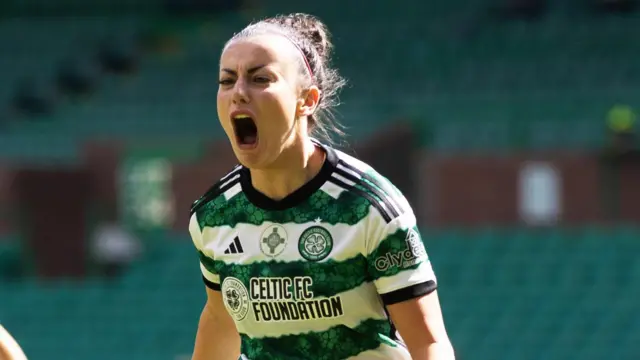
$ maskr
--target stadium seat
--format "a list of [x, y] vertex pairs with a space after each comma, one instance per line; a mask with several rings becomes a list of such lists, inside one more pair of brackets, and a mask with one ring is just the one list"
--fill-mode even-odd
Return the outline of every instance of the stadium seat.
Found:
[[[632, 315], [640, 310], [636, 301], [640, 291], [635, 285], [640, 281], [640, 267], [634, 257], [640, 250], [640, 228], [629, 226], [611, 229], [607, 228], [542, 230], [506, 229], [424, 231], [427, 246], [439, 279], [442, 306], [452, 340], [461, 358], [473, 357], [480, 359], [598, 359], [607, 354], [623, 359], [632, 359], [640, 328]], [[96, 359], [130, 358], [137, 359], [171, 359], [190, 352], [199, 312], [205, 300], [194, 247], [184, 235], [154, 238], [154, 246], [143, 260], [133, 266], [123, 278], [114, 282], [92, 279], [81, 282], [60, 282], [49, 284], [30, 282], [1, 287], [0, 316], [34, 359], [64, 352], [74, 358], [85, 358], [94, 353]]]
[[[640, 32], [634, 17], [613, 19], [580, 17], [557, 8], [536, 23], [484, 21], [488, 2], [479, 1], [421, 5], [409, 9], [382, 4], [372, 5], [355, 20], [344, 21], [345, 3], [336, 1], [323, 2], [322, 7], [312, 4], [296, 4], [297, 11], [309, 11], [322, 17], [334, 32], [337, 65], [354, 86], [345, 89], [338, 115], [355, 138], [368, 135], [392, 121], [411, 118], [422, 135], [424, 145], [431, 145], [439, 152], [491, 151], [502, 152], [514, 149], [597, 148], [605, 144], [604, 118], [609, 108], [619, 102], [638, 107], [637, 85], [640, 80], [640, 68], [634, 60], [640, 53], [640, 45], [623, 39]], [[289, 11], [290, 3], [267, 4], [253, 12], [230, 14], [220, 18], [188, 24], [163, 22], [164, 26], [180, 44], [173, 55], [147, 53], [134, 77], [101, 78], [99, 90], [89, 101], [62, 107], [56, 117], [57, 128], [26, 126], [11, 130], [20, 134], [38, 132], [70, 134], [77, 143], [96, 136], [153, 137], [180, 134], [184, 137], [222, 138], [223, 134], [215, 120], [216, 66], [223, 42], [254, 17]], [[47, 79], [60, 61], [70, 56], [89, 57], [103, 38], [129, 39], [148, 23], [145, 19], [83, 18], [56, 20], [6, 20], [0, 23], [0, 48], [4, 55], [0, 69], [7, 80], [0, 85], [0, 99], [10, 96], [13, 84], [25, 76]], [[143, 0], [128, 7], [153, 8], [153, 0]], [[575, 135], [569, 141], [561, 135], [569, 130]], [[32, 56], [37, 43], [38, 57]], [[17, 42], [16, 32], [23, 34]], [[78, 5], [70, 0], [69, 7]]]

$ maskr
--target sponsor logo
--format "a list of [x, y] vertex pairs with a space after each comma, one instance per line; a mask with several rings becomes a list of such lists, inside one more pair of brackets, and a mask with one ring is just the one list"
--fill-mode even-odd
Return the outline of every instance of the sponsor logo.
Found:
[[411, 251], [414, 257], [419, 259], [423, 259], [427, 257], [426, 249], [422, 240], [420, 236], [414, 228], [410, 228], [407, 234], [406, 241], [408, 247]]
[[252, 310], [254, 321], [259, 322], [287, 322], [304, 321], [339, 317], [344, 315], [343, 304], [340, 295], [324, 298], [315, 298], [313, 291], [313, 278], [306, 276], [296, 277], [254, 277], [249, 279], [248, 288], [238, 279], [233, 277], [226, 277], [222, 284], [222, 292], [225, 306], [233, 318], [237, 321], [246, 320], [248, 311]]
[[396, 252], [389, 252], [375, 259], [374, 264], [377, 271], [384, 272], [393, 268], [404, 269], [415, 265], [427, 259], [427, 254], [423, 243], [418, 233], [415, 229], [409, 229], [405, 240], [407, 248]]
[[251, 278], [249, 288], [251, 304], [256, 322], [279, 322], [302, 321], [338, 317], [344, 314], [343, 306], [340, 295], [327, 298], [316, 299], [312, 290], [313, 284], [313, 278], [306, 276], [298, 277], [270, 278]]
[[236, 236], [230, 245], [225, 249], [224, 254], [240, 254], [244, 253], [244, 250], [242, 245], [238, 236]]

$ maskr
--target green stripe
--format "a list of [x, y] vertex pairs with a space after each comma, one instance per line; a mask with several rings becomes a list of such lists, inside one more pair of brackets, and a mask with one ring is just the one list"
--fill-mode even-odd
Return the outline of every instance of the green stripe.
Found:
[[253, 338], [241, 333], [242, 347], [242, 353], [252, 360], [273, 360], [296, 359], [332, 360], [345, 359], [357, 355], [365, 351], [376, 349], [383, 343], [394, 347], [398, 345], [386, 336], [391, 333], [391, 327], [388, 321], [369, 319], [352, 328], [342, 325], [336, 326], [321, 332], [311, 332], [303, 334], [288, 335], [277, 337]]
[[346, 260], [338, 261], [330, 259], [322, 262], [294, 261], [288, 262], [272, 260], [268, 261], [259, 261], [247, 264], [226, 263], [219, 260], [214, 260], [199, 251], [200, 260], [208, 271], [221, 276], [221, 280], [228, 276], [235, 277], [248, 286], [252, 277], [286, 277], [309, 276], [313, 278], [314, 283], [312, 289], [315, 297], [330, 297], [355, 288], [366, 282], [371, 282], [380, 278], [395, 275], [403, 271], [415, 269], [419, 264], [406, 267], [393, 266], [385, 271], [379, 271], [375, 266], [375, 259], [388, 253], [397, 253], [407, 250], [406, 238], [407, 230], [398, 230], [382, 241], [369, 257], [359, 254]]
[[[386, 237], [369, 256], [368, 267], [368, 271], [374, 279], [385, 277], [393, 276], [401, 272], [418, 268], [420, 264], [429, 260], [426, 257], [419, 262], [410, 266], [403, 266], [399, 265], [395, 266], [389, 266], [387, 269], [381, 270], [375, 266], [377, 259], [391, 255], [398, 256], [408, 249], [406, 238], [407, 238], [408, 230], [404, 229], [400, 229]], [[413, 229], [419, 234], [418, 229], [414, 227]]]
[[356, 224], [368, 215], [370, 206], [368, 201], [348, 191], [343, 191], [337, 199], [332, 197], [323, 191], [317, 191], [304, 202], [295, 207], [280, 211], [266, 211], [250, 203], [244, 194], [239, 194], [227, 201], [222, 194], [198, 209], [197, 218], [201, 229], [208, 227], [228, 226], [233, 227], [242, 224], [260, 225], [266, 222], [282, 224], [292, 223], [301, 224], [312, 222], [319, 217], [323, 223], [334, 225], [339, 223], [350, 225]]

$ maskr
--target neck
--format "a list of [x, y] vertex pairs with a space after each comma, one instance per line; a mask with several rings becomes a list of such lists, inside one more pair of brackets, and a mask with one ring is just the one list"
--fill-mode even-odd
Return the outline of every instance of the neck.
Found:
[[271, 167], [264, 169], [251, 169], [251, 178], [253, 187], [260, 192], [272, 199], [279, 200], [284, 198], [301, 187], [318, 174], [323, 164], [325, 155], [323, 151], [317, 147], [309, 140], [300, 139], [286, 149]]

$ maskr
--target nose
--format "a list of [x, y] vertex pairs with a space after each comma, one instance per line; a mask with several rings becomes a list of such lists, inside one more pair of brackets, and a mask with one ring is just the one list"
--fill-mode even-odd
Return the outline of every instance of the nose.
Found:
[[239, 80], [235, 82], [234, 90], [232, 100], [234, 104], [245, 104], [249, 103], [249, 98], [245, 82], [240, 80]]

